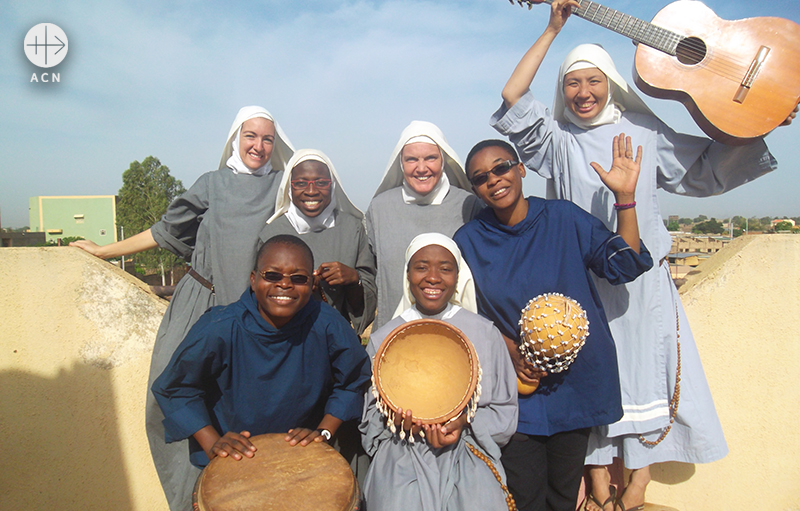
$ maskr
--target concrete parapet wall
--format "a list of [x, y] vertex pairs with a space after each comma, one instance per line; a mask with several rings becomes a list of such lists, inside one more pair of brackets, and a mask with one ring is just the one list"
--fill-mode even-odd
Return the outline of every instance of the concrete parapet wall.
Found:
[[[0, 248], [0, 434], [3, 441], [4, 464], [0, 476], [0, 509], [27, 510], [166, 510], [166, 504], [151, 461], [144, 430], [144, 404], [150, 352], [167, 303], [153, 295], [139, 281], [107, 263], [72, 248]], [[647, 500], [686, 511], [756, 509], [800, 511], [800, 440], [790, 427], [800, 423], [800, 333], [800, 236], [767, 235], [742, 237], [705, 262], [680, 290], [731, 451], [727, 458], [707, 465], [666, 463], [655, 466]]]
[[694, 334], [730, 450], [726, 458], [707, 465], [664, 463], [652, 467], [653, 481], [648, 489], [647, 501], [669, 505], [682, 511], [759, 509], [779, 511], [800, 511], [800, 438], [793, 429], [800, 419], [800, 236], [761, 235], [741, 237], [698, 267], [700, 274], [690, 276], [681, 290], [682, 299]]
[[0, 478], [0, 510], [161, 510], [167, 508], [147, 447], [144, 424], [144, 409], [149, 362], [156, 331], [168, 303], [154, 296], [136, 279], [109, 264], [74, 248], [0, 248], [0, 421], [0, 435], [3, 447], [3, 466]]

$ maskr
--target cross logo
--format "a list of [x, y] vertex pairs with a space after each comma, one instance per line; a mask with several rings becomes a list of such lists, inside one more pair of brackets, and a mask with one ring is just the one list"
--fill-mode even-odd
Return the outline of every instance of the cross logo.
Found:
[[27, 57], [31, 63], [41, 68], [48, 68], [53, 67], [62, 62], [66, 55], [68, 50], [68, 40], [66, 35], [62, 29], [56, 25], [51, 23], [40, 23], [29, 30], [24, 39], [24, 50]]

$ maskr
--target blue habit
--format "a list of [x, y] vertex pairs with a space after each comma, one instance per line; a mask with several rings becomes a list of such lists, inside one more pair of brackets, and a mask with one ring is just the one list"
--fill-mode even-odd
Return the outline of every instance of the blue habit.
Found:
[[512, 227], [500, 224], [491, 208], [486, 208], [473, 220], [462, 227], [454, 237], [473, 273], [476, 285], [479, 314], [493, 321], [504, 335], [518, 342], [521, 311], [530, 299], [544, 293], [560, 293], [577, 301], [587, 313], [590, 333], [583, 348], [568, 370], [547, 375], [533, 394], [519, 397], [520, 414], [517, 431], [531, 435], [549, 436], [560, 432], [613, 423], [622, 417], [619, 377], [614, 343], [602, 305], [592, 280], [589, 270], [613, 284], [628, 283], [652, 266], [652, 258], [643, 243], [639, 255], [619, 236], [609, 231], [600, 221], [570, 202], [529, 197], [527, 217]]
[[356, 334], [345, 319], [332, 307], [312, 299], [283, 328], [277, 329], [265, 321], [258, 312], [254, 294], [249, 288], [239, 300], [229, 305], [211, 308], [196, 322], [178, 348], [164, 371], [154, 382], [152, 390], [165, 416], [164, 422], [166, 442], [190, 438], [191, 463], [201, 468], [210, 461], [192, 435], [207, 425], [213, 425], [219, 433], [249, 431], [253, 434], [282, 433], [297, 427], [315, 429], [326, 413], [345, 421], [361, 417], [363, 392], [371, 377], [370, 361]]

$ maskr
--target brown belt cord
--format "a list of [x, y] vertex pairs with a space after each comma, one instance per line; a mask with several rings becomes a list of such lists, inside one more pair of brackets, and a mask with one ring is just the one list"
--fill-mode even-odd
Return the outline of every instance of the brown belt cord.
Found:
[[676, 341], [677, 345], [677, 365], [675, 386], [672, 398], [669, 403], [670, 413], [670, 418], [669, 425], [663, 430], [658, 439], [651, 441], [645, 439], [643, 435], [639, 435], [640, 442], [648, 446], [652, 447], [661, 443], [670, 431], [676, 417], [678, 409], [680, 397], [681, 365], [680, 336], [680, 329], [678, 307], [676, 302], [676, 329], [677, 337]]
[[203, 277], [192, 268], [191, 267], [187, 273], [197, 281], [204, 287], [208, 289], [213, 293], [215, 293], [214, 285]]
[[502, 483], [501, 477], [491, 460], [484, 454], [468, 442], [465, 442], [471, 452], [488, 466], [500, 485], [506, 496], [506, 501], [509, 511], [517, 511], [517, 506], [507, 486]]

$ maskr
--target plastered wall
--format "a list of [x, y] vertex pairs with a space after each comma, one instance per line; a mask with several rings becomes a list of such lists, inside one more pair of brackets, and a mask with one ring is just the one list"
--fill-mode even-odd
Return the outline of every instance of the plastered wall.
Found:
[[652, 467], [653, 478], [646, 501], [672, 506], [682, 511], [759, 509], [778, 511], [800, 511], [800, 437], [796, 433], [800, 413], [800, 235], [750, 235], [737, 240], [700, 266], [700, 274], [691, 276], [680, 292], [699, 350], [730, 451], [725, 459], [706, 465], [665, 463]]
[[[167, 510], [150, 458], [144, 431], [144, 401], [150, 351], [166, 303], [148, 292], [139, 281], [75, 248], [0, 248], [0, 426], [3, 460], [0, 470], [0, 510]], [[647, 500], [686, 511], [756, 509], [800, 511], [800, 439], [794, 430], [800, 419], [800, 235], [766, 235], [741, 238], [708, 260], [681, 291], [731, 452], [725, 459], [708, 465], [666, 463], [655, 466]]]
[[75, 248], [0, 248], [0, 436], [3, 454], [0, 469], [0, 510], [167, 510], [149, 453], [144, 430], [144, 401], [152, 344], [167, 303], [151, 294], [140, 282], [122, 271]]

